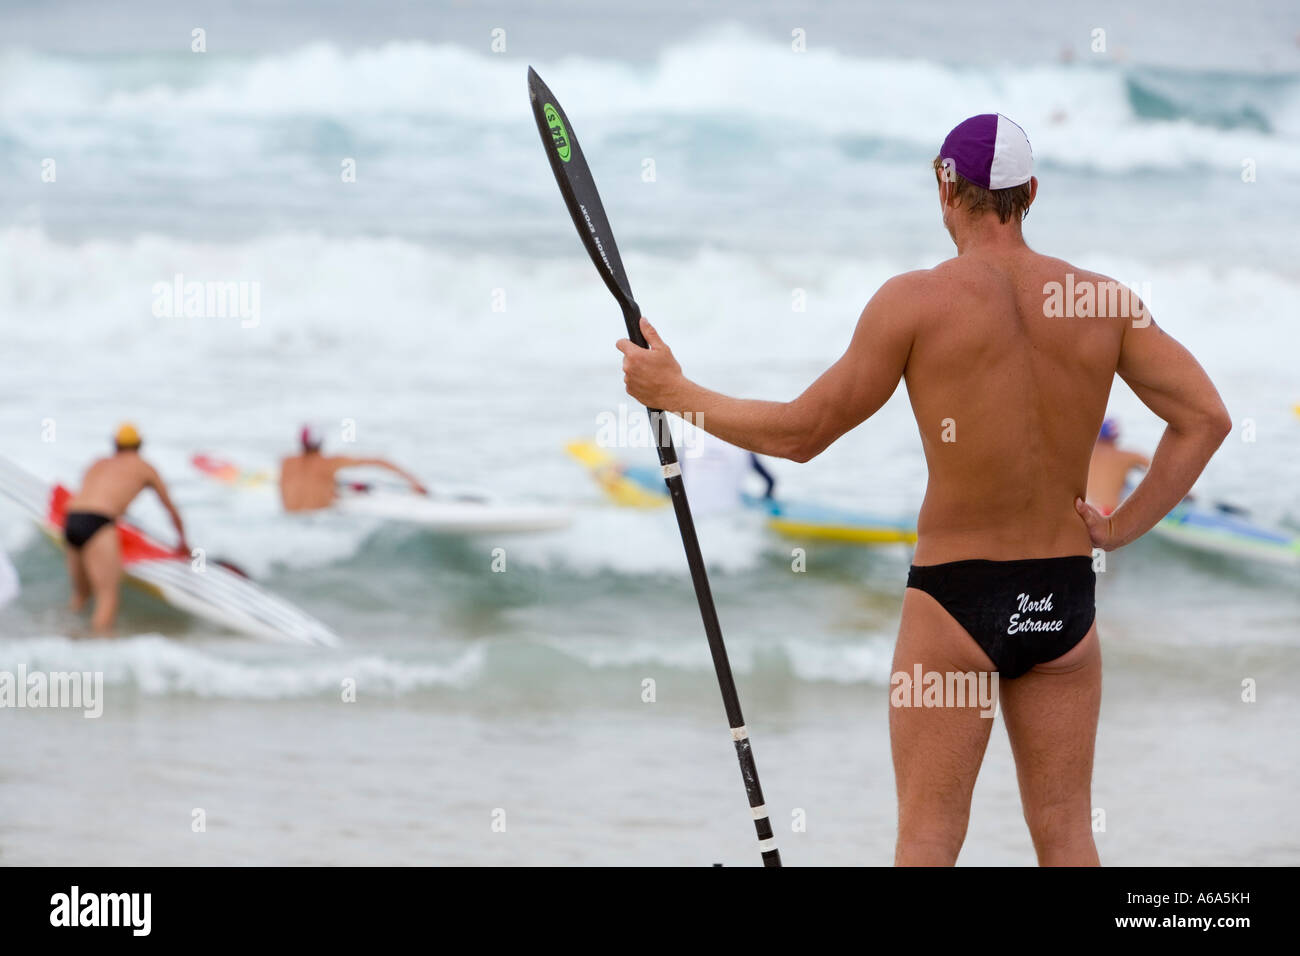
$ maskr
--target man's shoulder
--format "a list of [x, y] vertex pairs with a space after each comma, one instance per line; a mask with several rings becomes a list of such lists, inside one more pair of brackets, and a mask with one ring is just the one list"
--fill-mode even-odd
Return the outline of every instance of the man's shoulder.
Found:
[[908, 278], [907, 285], [913, 295], [941, 295], [949, 298], [955, 289], [987, 283], [992, 273], [989, 264], [969, 256], [956, 256], [941, 262], [931, 268], [903, 274]]
[[1075, 264], [1063, 259], [1038, 253], [1034, 254], [1041, 271], [1057, 276], [1063, 280], [1069, 276], [1076, 285], [1087, 282], [1097, 284], [1112, 283], [1119, 284], [1116, 280], [1105, 274]]
[[1108, 275], [1076, 265], [1064, 259], [1028, 250], [1027, 256], [1009, 265], [996, 264], [969, 256], [954, 257], [920, 273], [908, 274], [925, 277], [917, 283], [928, 281], [932, 287], [941, 288], [946, 296], [951, 296], [955, 288], [967, 288], [979, 295], [989, 283], [1000, 284], [1012, 276], [1016, 282], [1042, 283], [1044, 295], [1054, 291], [1067, 293], [1088, 288], [1101, 292], [1128, 287]]
[[940, 265], [929, 269], [920, 269], [896, 274], [880, 286], [882, 291], [888, 290], [895, 293], [913, 293], [920, 291], [933, 284], [938, 277], [938, 270], [947, 263], [941, 263]]
[[873, 297], [873, 302], [894, 311], [915, 306], [937, 292], [942, 284], [942, 279], [936, 273], [936, 269], [923, 269], [897, 274], [884, 282]]
[[1048, 314], [1088, 316], [1123, 324], [1143, 319], [1150, 321], [1149, 312], [1138, 291], [1130, 286], [1103, 273], [1080, 267], [1060, 259], [1043, 256], [1044, 262], [1038, 274]]
[[955, 258], [940, 263], [934, 267], [897, 274], [882, 285], [873, 299], [886, 312], [897, 317], [907, 317], [911, 323], [924, 322], [925, 317], [943, 313], [952, 303], [955, 296], [979, 284], [980, 280], [970, 265]]
[[136, 456], [114, 455], [100, 458], [92, 463], [88, 471], [99, 471], [119, 477], [146, 474], [153, 470], [143, 459]]
[[335, 456], [323, 456], [318, 466], [318, 473], [333, 476], [339, 471], [351, 467], [358, 467], [359, 459], [345, 455], [337, 455]]

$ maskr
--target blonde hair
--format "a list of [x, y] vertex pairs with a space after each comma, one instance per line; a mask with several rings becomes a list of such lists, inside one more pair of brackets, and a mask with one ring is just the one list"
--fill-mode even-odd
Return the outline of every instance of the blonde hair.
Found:
[[1021, 221], [1027, 216], [1032, 198], [1031, 182], [1027, 182], [1017, 186], [994, 190], [987, 189], [965, 178], [952, 165], [945, 165], [942, 157], [936, 156], [933, 162], [937, 182], [946, 180], [952, 183], [954, 204], [965, 209], [970, 215], [977, 215], [989, 209], [997, 213], [1000, 222], [1005, 224], [1014, 216]]

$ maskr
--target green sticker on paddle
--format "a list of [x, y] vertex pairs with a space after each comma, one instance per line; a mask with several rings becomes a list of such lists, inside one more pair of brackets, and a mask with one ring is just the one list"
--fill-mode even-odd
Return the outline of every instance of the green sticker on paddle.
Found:
[[561, 160], [567, 163], [571, 158], [570, 140], [567, 130], [556, 108], [551, 103], [545, 103], [543, 107], [544, 116], [550, 130], [554, 146]]

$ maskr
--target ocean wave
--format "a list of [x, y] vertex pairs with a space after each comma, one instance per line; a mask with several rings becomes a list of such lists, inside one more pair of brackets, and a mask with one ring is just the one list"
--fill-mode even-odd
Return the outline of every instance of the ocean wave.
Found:
[[[894, 636], [893, 631], [864, 635], [860, 640], [849, 643], [800, 638], [789, 638], [766, 641], [728, 641], [729, 661], [735, 673], [760, 679], [777, 676], [805, 683], [860, 684], [884, 685], [888, 683]], [[546, 645], [592, 670], [652, 671], [656, 668], [708, 674], [713, 667], [707, 644], [701, 634], [698, 640], [686, 643], [678, 641], [625, 640], [556, 638], [547, 641]]]
[[[713, 666], [702, 634], [698, 640], [554, 639], [476, 643], [449, 654], [444, 661], [411, 660], [378, 653], [302, 654], [292, 658], [276, 654], [262, 646], [234, 643], [222, 648], [212, 644], [197, 645], [150, 634], [110, 640], [73, 639], [57, 636], [0, 640], [0, 671], [11, 673], [102, 672], [105, 687], [131, 690], [145, 697], [181, 697], [249, 701], [340, 698], [346, 688], [354, 688], [358, 702], [370, 697], [397, 698], [441, 693], [474, 692], [490, 687], [508, 694], [512, 686], [531, 689], [542, 674], [552, 681], [586, 678], [616, 670], [647, 677], [672, 672], [709, 678]], [[887, 684], [893, 636], [880, 634], [849, 644], [800, 639], [760, 642], [731, 641], [728, 648], [735, 674], [753, 679], [838, 684]]]
[[245, 644], [243, 658], [153, 635], [142, 635], [127, 638], [76, 640], [56, 636], [0, 641], [0, 672], [102, 672], [106, 687], [130, 687], [147, 697], [184, 696], [241, 700], [279, 700], [342, 694], [345, 682], [354, 682], [358, 701], [369, 695], [398, 696], [441, 687], [466, 687], [481, 676], [485, 658], [484, 647], [470, 647], [445, 662], [401, 661], [375, 654], [307, 655], [292, 658], [264, 655], [259, 659], [249, 656], [253, 648]]
[[[147, 346], [165, 350], [202, 344], [214, 359], [239, 360], [245, 348], [271, 346], [288, 354], [343, 350], [358, 342], [406, 347], [471, 348], [476, 355], [535, 358], [540, 348], [564, 356], [593, 335], [592, 314], [608, 314], [608, 293], [590, 278], [590, 264], [577, 253], [557, 259], [528, 254], [456, 252], [397, 238], [329, 237], [308, 233], [281, 233], [220, 244], [150, 235], [130, 239], [63, 242], [32, 226], [0, 227], [0, 309], [14, 319], [6, 331], [13, 343], [30, 347], [46, 342], [53, 328], [86, 344], [126, 352]], [[937, 264], [904, 255], [866, 256], [854, 248], [837, 255], [790, 253], [774, 256], [704, 246], [685, 256], [631, 252], [624, 257], [640, 286], [654, 290], [655, 301], [673, 304], [683, 325], [722, 349], [735, 333], [732, 315], [789, 313], [792, 288], [806, 292], [806, 308], [796, 323], [777, 322], [764, 330], [770, 351], [807, 361], [835, 357], [848, 340], [854, 318], [869, 295], [892, 274]], [[1218, 321], [1220, 313], [1204, 309], [1205, 295], [1241, 304], [1251, 320], [1283, 335], [1289, 327], [1284, 315], [1298, 291], [1296, 277], [1258, 264], [1146, 260], [1101, 250], [1078, 258], [1077, 266], [1102, 271], [1139, 289], [1158, 317], [1174, 308], [1200, 329]], [[185, 281], [258, 282], [263, 290], [257, 326], [242, 326], [240, 318], [154, 316], [157, 283], [171, 287], [178, 273]], [[544, 321], [548, 338], [525, 349], [518, 348], [519, 326]], [[500, 320], [480, 321], [495, 288], [509, 294]]]
[[[1044, 63], [973, 67], [916, 59], [855, 57], [826, 47], [795, 55], [789, 47], [732, 27], [708, 30], [667, 47], [648, 65], [578, 56], [537, 63], [548, 82], [592, 136], [625, 137], [634, 131], [662, 142], [696, 126], [736, 126], [775, 136], [835, 135], [932, 149], [951, 124], [971, 113], [995, 110], [1009, 114], [1028, 129], [1038, 158], [1064, 166], [1116, 171], [1196, 165], [1236, 165], [1244, 155], [1287, 169], [1297, 169], [1295, 138], [1300, 132], [1300, 78], [1293, 74], [1252, 75], [1101, 64]], [[328, 117], [334, 124], [304, 139], [334, 150], [350, 141], [349, 131], [370, 130], [363, 138], [382, 141], [404, 117], [436, 121], [441, 138], [430, 145], [459, 153], [471, 140], [469, 129], [526, 121], [522, 61], [454, 46], [407, 41], [348, 51], [323, 42], [260, 57], [153, 55], [128, 64], [11, 50], [0, 56], [0, 112], [13, 118], [13, 136], [52, 122], [62, 136], [88, 136], [95, 123], [139, 120], [190, 127], [189, 139], [204, 137], [204, 124], [225, 117]], [[225, 152], [242, 147], [242, 137], [229, 138]], [[283, 135], [279, 124], [265, 135]]]

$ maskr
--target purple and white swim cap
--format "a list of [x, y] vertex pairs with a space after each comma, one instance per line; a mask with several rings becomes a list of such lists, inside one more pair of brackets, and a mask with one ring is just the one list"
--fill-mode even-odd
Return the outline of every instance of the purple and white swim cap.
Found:
[[962, 177], [986, 189], [995, 190], [1018, 186], [1029, 181], [1033, 173], [1033, 155], [1027, 136], [1021, 127], [1002, 114], [992, 113], [973, 116], [958, 124], [943, 141], [939, 156], [944, 165], [950, 164]]

